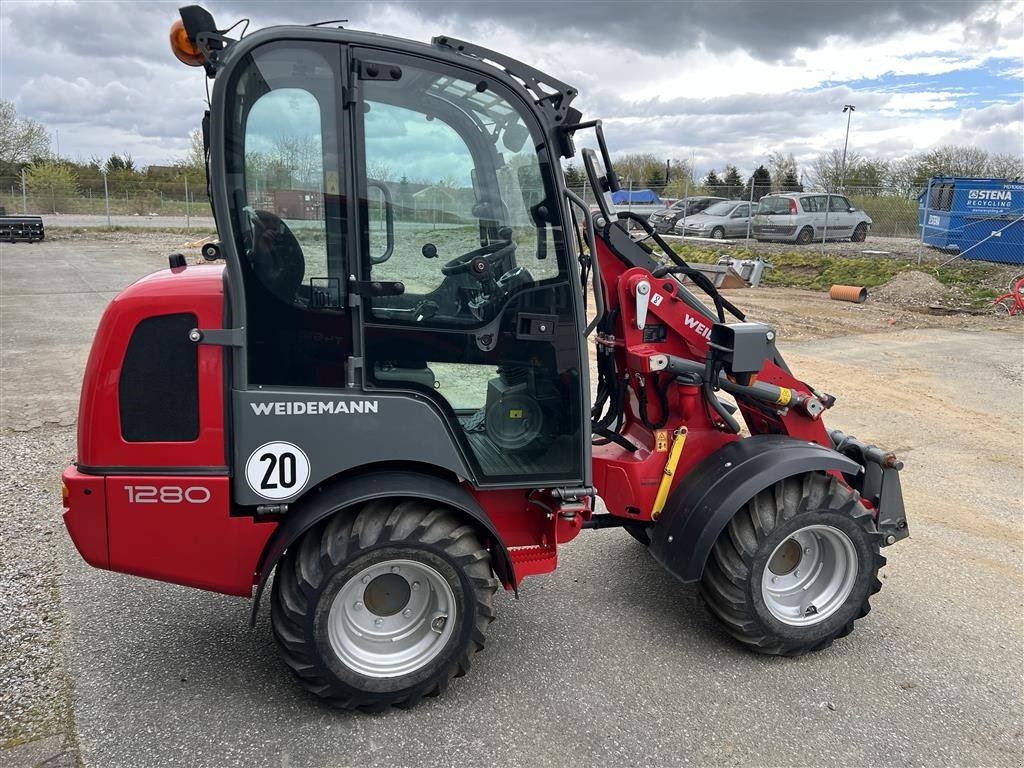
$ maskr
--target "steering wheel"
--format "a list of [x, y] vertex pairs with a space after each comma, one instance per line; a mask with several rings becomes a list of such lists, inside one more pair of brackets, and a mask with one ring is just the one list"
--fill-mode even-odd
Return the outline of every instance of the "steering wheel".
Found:
[[513, 257], [517, 246], [513, 240], [490, 244], [457, 257], [447, 262], [441, 269], [442, 275], [451, 276], [469, 272], [471, 263], [479, 257], [484, 257], [492, 267], [498, 267], [506, 257]]

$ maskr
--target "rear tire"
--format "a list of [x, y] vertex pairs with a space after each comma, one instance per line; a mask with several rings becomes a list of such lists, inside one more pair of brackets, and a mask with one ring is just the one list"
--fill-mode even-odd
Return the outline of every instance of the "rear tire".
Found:
[[797, 236], [796, 242], [802, 245], [806, 245], [811, 243], [813, 239], [813, 231], [810, 227], [806, 227], [801, 229]]
[[465, 524], [448, 509], [419, 500], [384, 500], [367, 503], [356, 515], [338, 515], [308, 532], [298, 543], [289, 548], [277, 568], [272, 593], [272, 628], [284, 659], [301, 685], [338, 708], [380, 711], [392, 705], [407, 707], [444, 691], [452, 678], [467, 673], [472, 655], [484, 647], [486, 628], [494, 618], [493, 597], [499, 583], [492, 577], [489, 553], [482, 545], [474, 528]]
[[851, 242], [863, 242], [866, 240], [867, 230], [867, 224], [863, 223], [858, 224], [851, 237]]
[[711, 238], [719, 240], [724, 239], [724, 229], [720, 227], [715, 227], [710, 234]]
[[781, 481], [761, 492], [736, 513], [714, 545], [702, 575], [701, 593], [706, 605], [730, 635], [754, 651], [770, 655], [797, 656], [828, 647], [836, 639], [851, 633], [855, 621], [870, 612], [869, 598], [882, 588], [876, 573], [886, 562], [880, 551], [871, 514], [861, 503], [859, 495], [830, 476], [811, 472]]

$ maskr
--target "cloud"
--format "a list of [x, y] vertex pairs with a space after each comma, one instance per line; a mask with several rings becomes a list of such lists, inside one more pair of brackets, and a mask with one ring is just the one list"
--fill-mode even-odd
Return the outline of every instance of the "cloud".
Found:
[[[287, 3], [216, 0], [207, 4], [222, 28], [248, 15], [256, 28], [282, 22], [304, 24], [347, 13], [350, 26], [426, 41], [436, 34], [448, 34], [503, 51], [579, 88], [577, 103], [588, 117], [605, 117], [612, 151], [651, 151], [666, 157], [692, 158], [700, 170], [732, 163], [749, 172], [771, 151], [791, 152], [803, 162], [842, 144], [846, 125], [841, 105], [855, 102], [850, 141], [860, 154], [891, 158], [952, 140], [1023, 155], [1020, 95], [1023, 2], [938, 3], [866, 0], [842, 3], [768, 2], [538, 2], [480, 1], [360, 3], [343, 6], [307, 1]], [[168, 49], [167, 32], [181, 2], [4, 2], [0, 5], [0, 95], [14, 100], [20, 112], [60, 131], [62, 152], [87, 155], [131, 151], [140, 163], [167, 163], [185, 151], [189, 131], [198, 126], [206, 104], [203, 72], [178, 65]]]

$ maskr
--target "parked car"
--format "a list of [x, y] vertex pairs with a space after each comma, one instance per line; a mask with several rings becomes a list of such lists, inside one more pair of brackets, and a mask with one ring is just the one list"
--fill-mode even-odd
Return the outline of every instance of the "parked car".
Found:
[[721, 201], [713, 204], [702, 212], [677, 221], [673, 229], [676, 235], [707, 237], [718, 239], [729, 237], [747, 237], [751, 215], [751, 203], [744, 201]]
[[686, 218], [704, 211], [711, 205], [727, 199], [721, 197], [703, 196], [688, 197], [678, 200], [670, 206], [661, 209], [650, 214], [648, 221], [655, 230], [661, 234], [671, 233], [678, 220], [683, 218], [684, 212]]
[[856, 209], [844, 195], [816, 193], [772, 193], [761, 198], [752, 225], [753, 236], [760, 241], [785, 241], [806, 244], [815, 240], [830, 239], [849, 239], [854, 242], [864, 242], [873, 220], [862, 210]]

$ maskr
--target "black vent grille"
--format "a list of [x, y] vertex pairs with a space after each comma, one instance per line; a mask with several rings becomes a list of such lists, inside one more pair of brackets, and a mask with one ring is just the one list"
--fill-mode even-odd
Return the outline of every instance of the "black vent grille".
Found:
[[128, 442], [188, 442], [196, 440], [199, 435], [198, 349], [188, 337], [188, 332], [199, 324], [194, 314], [174, 314], [146, 318], [136, 326], [127, 349], [119, 381], [120, 420], [122, 438]]

